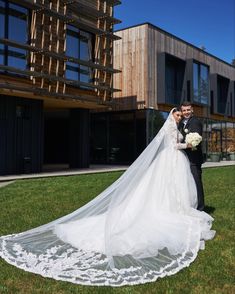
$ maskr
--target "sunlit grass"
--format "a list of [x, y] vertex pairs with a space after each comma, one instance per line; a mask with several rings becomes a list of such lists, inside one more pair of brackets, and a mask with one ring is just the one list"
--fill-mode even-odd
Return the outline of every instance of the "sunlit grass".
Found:
[[[100, 293], [104, 294], [115, 293], [126, 293], [130, 294], [145, 293], [169, 293], [196, 293], [235, 293], [235, 285], [234, 273], [235, 269], [234, 234], [235, 182], [235, 167], [204, 169], [203, 176], [206, 198], [207, 210], [215, 219], [213, 227], [217, 232], [215, 239], [206, 243], [206, 250], [200, 251], [196, 260], [190, 266], [173, 276], [157, 280], [156, 282], [137, 286], [127, 286], [119, 288], [103, 287], [92, 287], [82, 286], [46, 278], [23, 271], [8, 264], [0, 259], [0, 293], [51, 293], [55, 294], [66, 293]], [[86, 175], [30, 180], [21, 180], [0, 189], [0, 202], [1, 206], [0, 223], [0, 235], [20, 232], [46, 223], [75, 210], [93, 198], [120, 176], [122, 172], [113, 172], [100, 174]]]

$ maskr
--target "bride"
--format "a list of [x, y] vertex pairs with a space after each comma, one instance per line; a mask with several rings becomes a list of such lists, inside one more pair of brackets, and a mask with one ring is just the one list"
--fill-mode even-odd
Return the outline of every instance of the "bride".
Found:
[[142, 153], [120, 178], [94, 199], [74, 212], [50, 223], [22, 233], [4, 236], [0, 237], [0, 256], [9, 263], [27, 271], [39, 274], [43, 276], [85, 285], [98, 285], [116, 286], [140, 284], [153, 281], [160, 277], [174, 274], [191, 263], [196, 257], [199, 250], [204, 248], [204, 241], [214, 237], [215, 231], [210, 230], [213, 218], [204, 212], [196, 210], [197, 204], [196, 186], [190, 171], [189, 162], [182, 149], [189, 147], [184, 143], [180, 143], [182, 136], [176, 128], [182, 114], [174, 107], [163, 126], [157, 135]]

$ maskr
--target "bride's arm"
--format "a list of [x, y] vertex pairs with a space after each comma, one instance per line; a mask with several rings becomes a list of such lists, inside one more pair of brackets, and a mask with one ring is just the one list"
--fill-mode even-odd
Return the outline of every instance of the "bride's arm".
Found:
[[[183, 136], [180, 134], [181, 133], [177, 131], [177, 136], [175, 141], [176, 143], [176, 149], [180, 150], [181, 149], [185, 149], [193, 147], [191, 146], [192, 145], [184, 142], [184, 143], [179, 142], [183, 140]], [[181, 139], [180, 137], [181, 135]]]
[[168, 127], [164, 129], [164, 138], [165, 144], [166, 146], [170, 144], [171, 145], [176, 149], [181, 150], [179, 149], [183, 149], [190, 148], [189, 144], [185, 143], [186, 142], [182, 143], [181, 142], [183, 138], [182, 134], [179, 132], [174, 122], [168, 122], [170, 123], [166, 126]]
[[184, 149], [188, 148], [187, 144], [188, 145], [187, 143], [176, 143], [176, 149], [181, 150], [179, 149]]

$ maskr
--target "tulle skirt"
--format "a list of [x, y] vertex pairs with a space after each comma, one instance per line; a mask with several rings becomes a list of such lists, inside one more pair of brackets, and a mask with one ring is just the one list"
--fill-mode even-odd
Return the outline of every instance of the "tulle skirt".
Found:
[[190, 170], [188, 159], [183, 152], [172, 148], [164, 148], [153, 160], [143, 176], [129, 193], [127, 197], [123, 197], [122, 201], [109, 203], [109, 208], [102, 213], [56, 224], [49, 230], [27, 234], [19, 234], [1, 241], [1, 254], [8, 262], [26, 270], [37, 273], [43, 276], [85, 285], [102, 285], [117, 286], [139, 284], [154, 281], [158, 278], [174, 274], [191, 263], [197, 256], [199, 249], [204, 249], [204, 241], [214, 237], [215, 232], [210, 230], [213, 218], [204, 212], [196, 210], [197, 205], [196, 186]]

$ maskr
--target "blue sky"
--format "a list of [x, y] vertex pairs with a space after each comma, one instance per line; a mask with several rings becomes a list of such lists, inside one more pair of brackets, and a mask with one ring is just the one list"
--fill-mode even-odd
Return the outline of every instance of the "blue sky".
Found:
[[145, 22], [149, 22], [186, 41], [198, 47], [204, 46], [207, 52], [214, 55], [223, 60], [229, 63], [235, 58], [235, 0], [122, 0], [122, 4], [115, 7], [115, 17], [122, 20], [122, 24], [116, 25], [114, 30], [117, 30]]

